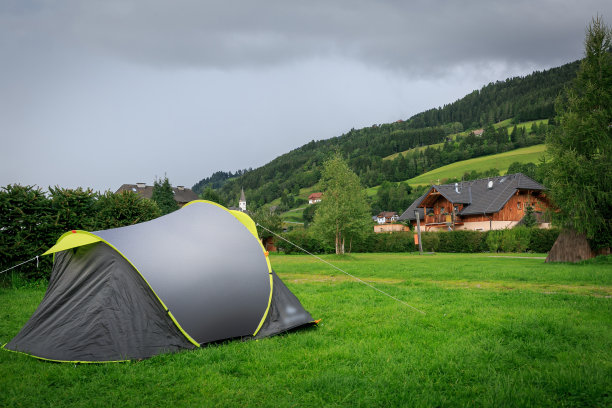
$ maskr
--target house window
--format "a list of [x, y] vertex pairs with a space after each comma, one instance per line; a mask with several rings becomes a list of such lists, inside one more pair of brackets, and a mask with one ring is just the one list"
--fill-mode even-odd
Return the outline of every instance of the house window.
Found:
[[517, 202], [517, 209], [520, 210], [521, 210], [521, 202], [519, 202], [521, 201]]

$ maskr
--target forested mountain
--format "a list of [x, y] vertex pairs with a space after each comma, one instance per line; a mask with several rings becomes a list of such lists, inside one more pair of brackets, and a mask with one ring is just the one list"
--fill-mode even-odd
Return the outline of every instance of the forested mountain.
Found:
[[[415, 115], [408, 120], [351, 130], [345, 134], [329, 139], [310, 142], [277, 158], [257, 169], [233, 173], [217, 172], [195, 184], [192, 189], [199, 193], [208, 187], [215, 188], [226, 205], [235, 205], [242, 187], [245, 191], [251, 208], [260, 206], [282, 196], [294, 196], [299, 194], [299, 189], [312, 186], [319, 180], [321, 165], [332, 153], [338, 151], [348, 160], [350, 166], [359, 176], [364, 186], [374, 186], [386, 181], [394, 182], [408, 179], [440, 166], [468, 158], [497, 153], [533, 144], [542, 143], [547, 125], [534, 125], [529, 133], [523, 129], [495, 129], [491, 124], [507, 119], [513, 119], [514, 124], [526, 120], [553, 118], [554, 114], [554, 103], [557, 96], [575, 77], [579, 65], [578, 61], [560, 67], [489, 84], [453, 103]], [[404, 155], [400, 154], [393, 160], [382, 160], [386, 156], [420, 146], [425, 146], [443, 142], [439, 148], [428, 147]], [[466, 137], [451, 137], [459, 132], [484, 128], [484, 132], [480, 138], [468, 133]]]
[[554, 105], [555, 99], [567, 84], [575, 78], [581, 61], [576, 61], [562, 66], [541, 72], [537, 71], [525, 77], [516, 77], [486, 85], [479, 91], [475, 91], [455, 102], [440, 108], [431, 109], [413, 116], [410, 120], [411, 127], [416, 128], [438, 126], [453, 122], [460, 122], [464, 128], [475, 128], [512, 118], [519, 122], [552, 117], [554, 113]]
[[215, 172], [209, 177], [203, 179], [196, 183], [192, 188], [195, 192], [200, 193], [206, 189], [206, 188], [219, 189], [224, 185], [227, 180], [236, 177], [238, 177], [244, 174], [248, 171], [252, 171], [252, 169], [246, 170], [239, 170], [234, 173], [230, 172], [220, 171]]

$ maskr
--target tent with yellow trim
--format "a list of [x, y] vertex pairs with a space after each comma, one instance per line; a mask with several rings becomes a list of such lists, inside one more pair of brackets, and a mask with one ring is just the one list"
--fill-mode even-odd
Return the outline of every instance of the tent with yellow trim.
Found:
[[54, 254], [54, 265], [47, 291], [38, 308], [16, 337], [3, 347], [8, 350], [25, 353], [42, 359], [72, 362], [105, 362], [147, 358], [162, 353], [195, 348], [202, 344], [236, 338], [258, 338], [268, 336], [313, 323], [312, 317], [273, 271], [266, 253], [257, 235], [256, 226], [248, 215], [205, 201], [195, 201], [177, 211], [151, 221], [120, 228], [94, 232], [72, 231], [65, 234], [44, 254]]

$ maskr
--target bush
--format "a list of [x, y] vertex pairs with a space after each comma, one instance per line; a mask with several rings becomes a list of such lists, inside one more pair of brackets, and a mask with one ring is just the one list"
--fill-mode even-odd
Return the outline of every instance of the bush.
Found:
[[72, 189], [68, 189], [56, 187], [50, 187], [49, 191], [51, 203], [51, 207], [54, 218], [54, 225], [55, 233], [58, 237], [65, 232], [71, 230], [86, 230], [90, 231], [95, 229], [97, 224], [96, 219], [98, 211], [98, 193], [94, 192], [90, 189], [83, 190], [82, 188]]
[[441, 234], [445, 234], [447, 232], [422, 232], [421, 235], [422, 245], [423, 251], [428, 252], [440, 252], [439, 247], [440, 249], [440, 238]]
[[121, 227], [151, 220], [161, 216], [161, 211], [157, 203], [152, 200], [142, 198], [137, 194], [131, 191], [124, 191], [117, 194], [109, 192], [107, 192], [99, 197], [96, 207], [97, 211], [96, 217], [96, 229], [100, 230]]
[[549, 252], [558, 237], [560, 233], [560, 230], [556, 228], [552, 228], [550, 229], [532, 229], [531, 234], [529, 246], [529, 250], [535, 252], [541, 253], [545, 253]]
[[486, 244], [491, 252], [535, 252], [546, 253], [551, 249], [559, 234], [559, 229], [537, 229], [520, 226], [512, 229], [492, 231], [487, 232]]
[[[304, 229], [296, 229], [282, 234], [282, 236], [289, 241], [311, 253], [317, 254], [328, 253], [335, 253], [335, 248], [317, 238], [310, 230]], [[301, 250], [283, 240], [279, 239], [277, 242], [277, 247], [286, 254], [303, 253]]]
[[[45, 195], [41, 189], [31, 186], [9, 185], [0, 189], [0, 270], [4, 270], [39, 255], [51, 246], [56, 238], [55, 229], [55, 219], [50, 201]], [[24, 265], [15, 270], [28, 279], [48, 278], [51, 267], [51, 260], [46, 257], [41, 259], [42, 263], [39, 268], [32, 262]]]
[[375, 233], [372, 231], [361, 245], [353, 248], [353, 252], [411, 252], [415, 250], [413, 234], [409, 232], [380, 233]]
[[[103, 196], [89, 189], [76, 189], [50, 188], [48, 196], [39, 188], [31, 186], [9, 185], [0, 189], [0, 264], [0, 270], [4, 270], [40, 255], [54, 244], [59, 237], [67, 231], [79, 229], [90, 231], [124, 226], [150, 220], [161, 215], [160, 209], [153, 201], [141, 198], [133, 192], [125, 192], [118, 194], [107, 192]], [[39, 258], [39, 267], [33, 262], [26, 264], [13, 271], [28, 280], [48, 279], [51, 271], [52, 256]]]
[[438, 252], [469, 253], [482, 252], [484, 246], [483, 243], [486, 236], [486, 233], [468, 230], [455, 230], [441, 233]]
[[516, 253], [526, 252], [529, 246], [530, 241], [531, 229], [521, 226], [510, 229], [502, 230], [501, 247], [501, 252], [518, 252]]
[[493, 231], [488, 231], [486, 235], [486, 244], [490, 252], [497, 252], [502, 249], [501, 248], [502, 238], [502, 234], [503, 230], [491, 230]]

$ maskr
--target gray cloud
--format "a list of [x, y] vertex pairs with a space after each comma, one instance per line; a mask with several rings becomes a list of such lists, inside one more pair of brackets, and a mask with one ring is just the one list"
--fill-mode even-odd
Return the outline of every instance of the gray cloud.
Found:
[[215, 171], [256, 167], [309, 141], [333, 137], [355, 128], [407, 118], [420, 111], [454, 101], [486, 83], [563, 64], [581, 57], [585, 26], [598, 12], [610, 23], [612, 4], [609, 0], [564, 1], [542, 0], [523, 1], [465, 0], [372, 1], [354, 0], [294, 2], [290, 1], [116, 0], [85, 1], [2, 0], [0, 10], [0, 186], [12, 183], [115, 189], [125, 182], [148, 181], [167, 172], [173, 183], [190, 185]]
[[141, 1], [109, 0], [101, 2], [70, 1], [55, 3], [16, 1], [2, 11], [4, 34], [16, 39], [37, 40], [41, 47], [56, 46], [60, 43], [78, 53], [104, 53], [123, 60], [156, 66], [226, 68], [268, 66], [314, 58], [340, 57], [358, 60], [369, 65], [404, 71], [418, 76], [447, 71], [449, 66], [488, 62], [540, 65], [552, 65], [579, 57], [584, 27], [594, 14], [611, 14], [612, 7], [608, 1], [595, 0], [575, 1], [502, 1], [480, 0], [456, 1], [320, 1], [298, 2], [269, 0], [265, 1]]

